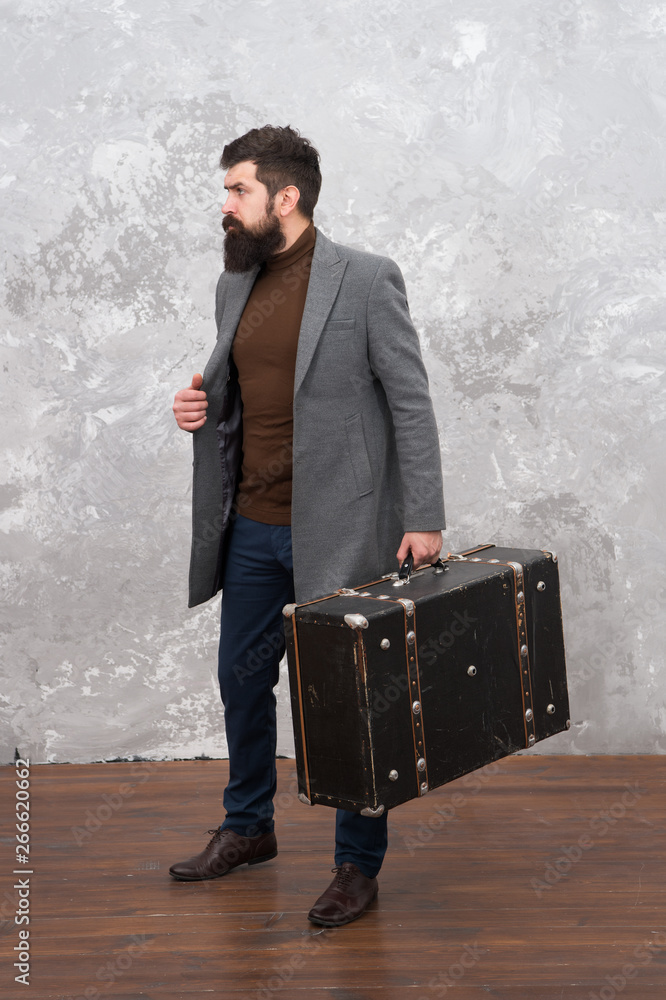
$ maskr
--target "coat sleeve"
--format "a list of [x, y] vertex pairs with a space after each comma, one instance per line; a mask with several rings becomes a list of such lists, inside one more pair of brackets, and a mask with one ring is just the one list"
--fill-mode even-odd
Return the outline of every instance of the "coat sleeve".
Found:
[[430, 531], [445, 528], [445, 522], [441, 462], [437, 426], [417, 334], [410, 317], [403, 278], [399, 268], [393, 261], [383, 258], [375, 275], [368, 298], [366, 318], [370, 366], [384, 388], [393, 421], [403, 495], [404, 517], [404, 531]]

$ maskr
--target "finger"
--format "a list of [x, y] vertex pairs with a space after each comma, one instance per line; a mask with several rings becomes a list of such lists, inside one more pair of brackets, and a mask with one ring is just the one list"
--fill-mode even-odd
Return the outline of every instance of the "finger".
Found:
[[182, 399], [175, 402], [174, 409], [180, 412], [186, 412], [201, 411], [202, 415], [207, 408], [208, 404], [207, 400], [196, 400]]
[[403, 538], [403, 540], [396, 554], [397, 559], [401, 564], [406, 559], [411, 549], [410, 543]]
[[419, 547], [417, 556], [416, 552], [414, 558], [415, 564], [415, 568], [430, 565], [435, 562], [438, 557], [438, 552], [436, 553], [431, 549], [427, 548], [421, 549]]
[[199, 390], [203, 383], [203, 376], [199, 373], [195, 373], [192, 379], [191, 389]]
[[178, 392], [175, 397], [175, 401], [184, 400], [191, 401], [196, 400], [200, 400], [202, 401], [206, 399], [206, 392], [189, 389], [183, 389]]
[[201, 427], [205, 423], [207, 418], [205, 416], [200, 419], [195, 421], [187, 420], [180, 420], [178, 424], [181, 429], [192, 432], [196, 430]]

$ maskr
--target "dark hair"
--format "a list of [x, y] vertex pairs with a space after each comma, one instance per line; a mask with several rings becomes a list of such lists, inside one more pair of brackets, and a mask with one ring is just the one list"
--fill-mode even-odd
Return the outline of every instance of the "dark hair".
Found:
[[271, 199], [286, 186], [293, 185], [299, 189], [300, 197], [297, 206], [303, 216], [311, 220], [321, 187], [320, 156], [314, 146], [296, 130], [289, 126], [281, 127], [268, 125], [253, 129], [224, 146], [219, 165], [225, 170], [244, 161], [251, 161], [257, 165], [256, 177], [258, 181], [265, 185]]

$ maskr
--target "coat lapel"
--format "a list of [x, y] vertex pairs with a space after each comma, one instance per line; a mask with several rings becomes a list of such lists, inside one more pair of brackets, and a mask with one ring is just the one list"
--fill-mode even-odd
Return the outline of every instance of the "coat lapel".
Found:
[[204, 371], [204, 389], [213, 388], [216, 379], [221, 376], [226, 377], [226, 364], [233, 339], [259, 269], [257, 267], [246, 273], [230, 276], [223, 313], [220, 321], [217, 342]]
[[316, 239], [306, 300], [300, 330], [295, 370], [294, 397], [298, 393], [314, 354], [321, 333], [339, 290], [346, 267], [346, 261], [341, 260], [333, 243], [324, 236], [320, 231], [316, 229]]

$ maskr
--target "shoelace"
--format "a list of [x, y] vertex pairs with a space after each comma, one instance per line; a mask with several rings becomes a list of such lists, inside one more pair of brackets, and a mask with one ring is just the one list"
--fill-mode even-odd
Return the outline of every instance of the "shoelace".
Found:
[[210, 847], [225, 831], [218, 828], [214, 828], [216, 829], [211, 829], [205, 832], [214, 835], [209, 842], [208, 847]]
[[356, 876], [356, 873], [354, 869], [351, 865], [346, 865], [344, 866], [335, 867], [330, 870], [337, 876], [336, 881], [336, 888], [346, 888]]

